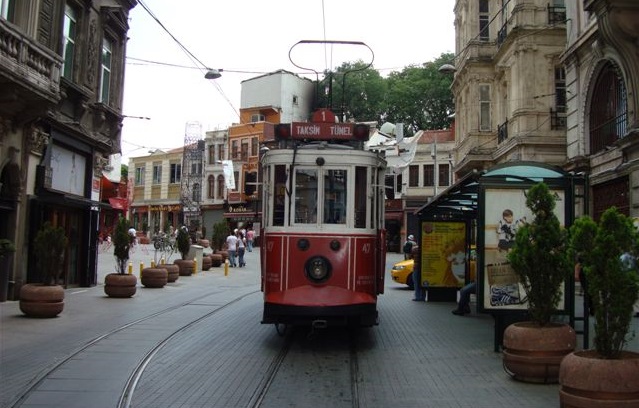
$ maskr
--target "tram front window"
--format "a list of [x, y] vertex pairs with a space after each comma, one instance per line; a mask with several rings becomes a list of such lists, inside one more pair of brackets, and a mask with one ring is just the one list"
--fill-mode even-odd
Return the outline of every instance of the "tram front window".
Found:
[[324, 183], [324, 223], [331, 224], [346, 224], [347, 185], [347, 170], [329, 170], [325, 172]]
[[295, 177], [295, 223], [300, 223], [305, 224], [317, 222], [317, 203], [318, 199], [317, 195], [318, 189], [318, 183], [317, 170], [309, 169], [297, 169]]

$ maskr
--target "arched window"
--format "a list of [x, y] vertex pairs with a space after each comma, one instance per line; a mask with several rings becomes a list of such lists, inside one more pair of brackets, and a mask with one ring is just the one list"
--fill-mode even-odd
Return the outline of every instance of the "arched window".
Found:
[[619, 139], [625, 136], [627, 127], [627, 96], [625, 84], [618, 70], [613, 63], [608, 62], [603, 68], [596, 79], [592, 94], [589, 115], [590, 155], [605, 149]]
[[217, 195], [216, 193], [217, 198], [222, 199], [224, 198], [224, 193], [225, 183], [224, 176], [222, 175], [218, 175], [217, 180]]
[[210, 175], [209, 174], [207, 181], [207, 197], [211, 199], [214, 198], [215, 188], [215, 180], [214, 176]]

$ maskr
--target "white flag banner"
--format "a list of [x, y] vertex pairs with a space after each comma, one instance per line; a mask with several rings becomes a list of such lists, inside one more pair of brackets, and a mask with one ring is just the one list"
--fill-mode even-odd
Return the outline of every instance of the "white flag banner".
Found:
[[233, 163], [232, 160], [224, 160], [222, 161], [223, 167], [223, 171], [225, 179], [225, 185], [227, 189], [235, 190], [235, 183]]

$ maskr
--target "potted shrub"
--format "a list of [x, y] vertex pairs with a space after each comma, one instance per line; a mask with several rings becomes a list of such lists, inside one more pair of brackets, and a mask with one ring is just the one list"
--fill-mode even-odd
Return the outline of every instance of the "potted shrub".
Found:
[[222, 220], [218, 222], [213, 225], [213, 230], [211, 240], [211, 248], [215, 251], [211, 254], [212, 266], [217, 267], [221, 266], [228, 257], [228, 252], [224, 251], [223, 250], [227, 235], [228, 235], [228, 227], [226, 222]]
[[177, 231], [176, 242], [177, 248], [181, 255], [181, 259], [177, 259], [173, 262], [177, 264], [180, 269], [179, 276], [189, 276], [193, 274], [194, 270], [194, 260], [188, 260], [187, 257], [190, 250], [191, 242], [187, 226], [181, 226]]
[[40, 282], [26, 284], [21, 287], [19, 307], [23, 314], [34, 317], [55, 317], [64, 310], [64, 289], [58, 282], [64, 268], [64, 261], [68, 244], [68, 239], [63, 228], [54, 226], [47, 220], [38, 231], [33, 242], [33, 253]]
[[130, 256], [130, 250], [133, 238], [128, 234], [129, 226], [127, 221], [124, 217], [120, 217], [113, 232], [112, 241], [116, 267], [115, 273], [105, 275], [105, 282], [104, 291], [108, 296], [118, 298], [127, 298], [131, 297], [136, 293], [137, 277], [132, 274], [128, 274], [128, 263]]
[[[153, 241], [155, 250], [154, 260], [158, 268], [166, 269], [167, 273], [167, 282], [175, 282], [179, 277], [179, 267], [175, 264], [169, 263], [172, 256], [177, 251], [175, 239], [170, 232], [165, 231], [163, 234], [156, 234]], [[162, 256], [158, 262], [158, 252]]]
[[526, 196], [526, 205], [532, 212], [533, 220], [518, 229], [513, 246], [508, 253], [507, 257], [527, 296], [529, 321], [515, 323], [506, 328], [504, 335], [503, 361], [505, 369], [516, 379], [527, 382], [548, 383], [556, 383], [558, 379], [559, 366], [563, 357], [574, 350], [576, 343], [576, 334], [573, 328], [566, 324], [553, 322], [553, 316], [562, 297], [562, 285], [568, 281], [571, 269], [566, 253], [566, 232], [562, 227], [554, 211], [556, 205], [554, 196], [546, 184], [542, 182], [531, 187]]
[[639, 253], [639, 233], [633, 224], [632, 219], [620, 213], [614, 206], [603, 213], [598, 223], [588, 216], [580, 217], [570, 229], [570, 253], [580, 257], [588, 285], [588, 290], [594, 310], [595, 349], [572, 352], [562, 361], [560, 369], [560, 399], [562, 406], [575, 406], [575, 400], [590, 407], [611, 406], [639, 406], [639, 353], [623, 350], [629, 339], [629, 332], [633, 311], [633, 306], [639, 295], [639, 274], [636, 260]]

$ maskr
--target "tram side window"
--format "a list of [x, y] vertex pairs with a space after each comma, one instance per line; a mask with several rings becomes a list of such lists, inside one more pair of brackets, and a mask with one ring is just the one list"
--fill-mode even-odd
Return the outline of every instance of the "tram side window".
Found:
[[285, 165], [276, 165], [274, 173], [274, 185], [273, 222], [273, 226], [284, 226], [285, 214], [286, 192], [286, 169]]
[[295, 173], [295, 223], [300, 223], [305, 224], [317, 222], [318, 181], [317, 170], [313, 169], [297, 169]]
[[355, 228], [366, 228], [366, 211], [367, 201], [366, 197], [367, 187], [367, 170], [365, 167], [357, 166], [355, 173], [355, 225], [354, 223]]
[[324, 223], [329, 224], [346, 224], [347, 189], [347, 170], [326, 170], [324, 178]]

